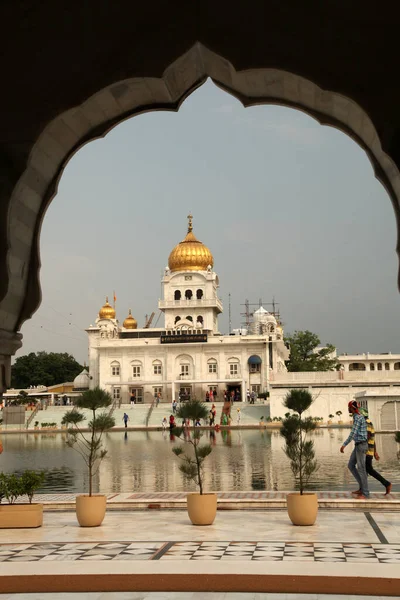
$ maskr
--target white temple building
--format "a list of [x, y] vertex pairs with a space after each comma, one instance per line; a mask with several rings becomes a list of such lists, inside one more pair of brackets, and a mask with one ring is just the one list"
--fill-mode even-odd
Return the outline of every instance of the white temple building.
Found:
[[115, 309], [108, 302], [100, 309], [95, 325], [88, 327], [90, 387], [99, 386], [109, 391], [116, 400], [127, 403], [133, 392], [138, 402], [150, 402], [159, 392], [163, 402], [170, 402], [179, 397], [204, 399], [206, 392], [212, 390], [218, 400], [222, 400], [224, 390], [239, 392], [241, 400], [245, 401], [247, 391], [266, 392], [272, 375], [286, 372], [285, 362], [290, 355], [284, 343], [282, 326], [273, 314], [261, 307], [254, 313], [253, 320], [248, 330], [239, 330], [237, 335], [221, 335], [218, 326], [218, 316], [223, 312], [223, 304], [218, 296], [219, 278], [214, 269], [214, 261], [210, 250], [193, 235], [192, 217], [190, 214], [187, 235], [171, 252], [162, 279], [163, 296], [159, 301], [159, 308], [164, 314], [164, 328], [139, 328], [130, 310], [122, 325], [118, 321]]

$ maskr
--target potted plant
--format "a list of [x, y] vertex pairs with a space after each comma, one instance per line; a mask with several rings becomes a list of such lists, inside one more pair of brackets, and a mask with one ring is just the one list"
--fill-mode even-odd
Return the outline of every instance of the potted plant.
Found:
[[336, 416], [337, 414], [339, 421], [338, 419], [338, 423], [339, 425], [343, 424], [343, 421], [341, 419], [342, 411], [338, 410], [340, 411], [336, 411]]
[[188, 421], [192, 423], [193, 429], [191, 433], [181, 427], [173, 430], [174, 435], [191, 447], [191, 453], [186, 453], [183, 446], [177, 446], [173, 447], [174, 454], [182, 460], [179, 466], [182, 473], [189, 479], [195, 482], [199, 489], [199, 493], [189, 493], [187, 496], [187, 508], [190, 520], [195, 525], [211, 525], [215, 519], [217, 507], [217, 495], [214, 493], [204, 493], [203, 470], [205, 458], [211, 453], [212, 449], [211, 444], [200, 444], [202, 434], [199, 428], [195, 426], [195, 423], [207, 418], [209, 411], [208, 407], [197, 399], [193, 399], [186, 402], [179, 407], [177, 413], [177, 419]]
[[333, 414], [329, 414], [328, 419], [329, 419], [327, 423], [329, 425], [331, 425], [333, 421], [332, 420], [334, 419], [334, 415]]
[[39, 429], [39, 421], [35, 421], [34, 424], [34, 429], [37, 430]]
[[[79, 525], [89, 527], [102, 525], [106, 510], [106, 495], [93, 494], [93, 479], [99, 470], [100, 464], [107, 452], [102, 443], [102, 436], [105, 431], [111, 429], [115, 424], [115, 419], [106, 412], [98, 414], [98, 410], [108, 408], [112, 404], [113, 400], [110, 394], [99, 388], [85, 391], [76, 401], [74, 409], [65, 413], [61, 423], [68, 426], [67, 435], [67, 445], [75, 449], [82, 457], [88, 469], [89, 494], [76, 496], [76, 512]], [[78, 409], [86, 409], [92, 411], [92, 417], [87, 425], [88, 433], [82, 428], [82, 424], [86, 419], [85, 415]]]
[[[0, 473], [0, 503], [4, 497], [8, 500], [8, 505], [0, 505], [0, 528], [34, 528], [42, 526], [43, 522], [43, 504], [34, 503], [32, 502], [35, 491], [40, 488], [44, 480], [44, 473], [40, 472], [27, 470], [20, 475], [5, 473]], [[23, 495], [28, 497], [29, 503], [20, 503], [16, 504], [16, 500]]]
[[315, 457], [314, 445], [313, 441], [308, 439], [308, 434], [316, 429], [316, 423], [312, 417], [303, 418], [303, 413], [308, 410], [313, 402], [313, 398], [309, 391], [302, 389], [293, 389], [286, 395], [283, 405], [295, 413], [284, 419], [280, 433], [285, 440], [284, 450], [290, 461], [291, 470], [300, 491], [287, 495], [287, 505], [289, 517], [294, 525], [314, 525], [318, 510], [318, 502], [316, 493], [305, 493], [309, 479], [318, 467]]
[[262, 426], [260, 427], [264, 426], [264, 416], [261, 416], [259, 422], [259, 426]]

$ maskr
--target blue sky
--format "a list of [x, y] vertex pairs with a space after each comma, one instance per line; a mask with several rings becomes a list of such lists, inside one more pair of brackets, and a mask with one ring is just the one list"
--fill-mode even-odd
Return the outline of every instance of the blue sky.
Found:
[[87, 356], [86, 327], [93, 323], [106, 295], [117, 294], [117, 315], [121, 323], [130, 309], [141, 327], [146, 315], [155, 310], [157, 322], [161, 272], [173, 247], [185, 237], [189, 210], [193, 213], [194, 234], [212, 250], [225, 310], [219, 321], [221, 332], [228, 332], [228, 293], [231, 297], [233, 328], [241, 325], [244, 300], [257, 304], [261, 297], [266, 308], [275, 295], [287, 333], [308, 328], [319, 335], [322, 343], [331, 342], [342, 352], [400, 352], [398, 317], [400, 302], [397, 286], [396, 230], [393, 209], [386, 191], [375, 178], [367, 155], [349, 138], [333, 128], [323, 127], [304, 113], [279, 106], [261, 106], [244, 109], [236, 99], [207, 82], [187, 99], [178, 112], [154, 112], [138, 116], [114, 128], [106, 137], [86, 145], [69, 162], [44, 220], [41, 239], [43, 303], [32, 319], [23, 326], [24, 345], [18, 355], [33, 351], [67, 351], [83, 362]]

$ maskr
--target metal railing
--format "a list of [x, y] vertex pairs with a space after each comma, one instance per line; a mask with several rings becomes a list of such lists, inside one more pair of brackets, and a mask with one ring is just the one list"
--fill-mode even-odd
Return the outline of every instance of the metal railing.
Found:
[[154, 398], [150, 406], [147, 414], [146, 417], [145, 424], [147, 428], [148, 426], [148, 424], [151, 417], [151, 415], [153, 411], [157, 399], [155, 398]]
[[35, 416], [36, 416], [39, 410], [40, 406], [41, 405], [37, 404], [34, 410], [29, 417], [26, 422], [26, 426], [25, 424], [26, 429], [28, 429]]
[[114, 399], [114, 400], [109, 411], [108, 415], [110, 418], [113, 414], [117, 406], [117, 403], [121, 401], [118, 399]]

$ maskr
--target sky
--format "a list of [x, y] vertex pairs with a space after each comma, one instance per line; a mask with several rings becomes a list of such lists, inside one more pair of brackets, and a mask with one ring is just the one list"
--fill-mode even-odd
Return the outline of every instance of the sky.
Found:
[[397, 288], [396, 228], [393, 209], [388, 194], [375, 178], [368, 157], [356, 143], [336, 129], [321, 125], [304, 113], [277, 105], [244, 108], [237, 100], [208, 81], [186, 100], [178, 112], [153, 112], [134, 117], [114, 128], [106, 137], [85, 145], [67, 164], [56, 195], [45, 216], [41, 236], [41, 279], [43, 302], [33, 318], [22, 326], [24, 344], [17, 356], [40, 350], [71, 353], [82, 364], [87, 358], [87, 337], [84, 329], [93, 323], [107, 296], [117, 295], [117, 317], [122, 324], [130, 307], [141, 328], [147, 314], [156, 313], [152, 326], [163, 327], [163, 317], [156, 308], [161, 292], [160, 278], [172, 248], [186, 236], [188, 212], [193, 213], [193, 231], [211, 250], [220, 283], [219, 294], [225, 308], [219, 319], [219, 331], [228, 334], [228, 302], [231, 294], [232, 328], [241, 327], [246, 298], [255, 310], [261, 299], [266, 310], [274, 297], [278, 305], [286, 334], [307, 329], [319, 335], [322, 344], [333, 343], [341, 353], [400, 352], [400, 297]]

